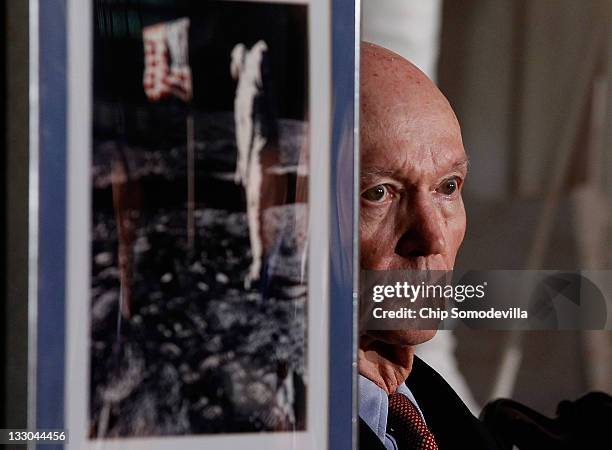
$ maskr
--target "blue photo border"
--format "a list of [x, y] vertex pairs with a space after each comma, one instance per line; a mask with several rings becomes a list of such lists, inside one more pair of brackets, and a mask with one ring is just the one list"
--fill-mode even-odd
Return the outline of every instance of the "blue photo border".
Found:
[[[30, 374], [34, 374], [35, 380], [28, 385], [35, 408], [29, 411], [29, 429], [64, 429], [64, 397], [66, 272], [67, 134], [67, 19], [66, 0], [30, 0], [30, 125], [30, 204], [38, 206], [31, 217], [30, 250], [30, 277], [35, 276], [36, 280], [30, 280], [30, 286], [35, 288], [35, 292], [30, 291], [29, 314], [36, 332], [30, 334], [30, 350], [35, 352], [36, 357], [31, 359]], [[44, 446], [48, 450], [63, 448], [62, 444]]]
[[359, 177], [358, 128], [359, 101], [358, 96], [360, 25], [360, 0], [332, 0], [332, 125], [331, 172], [330, 283], [330, 366], [329, 449], [349, 450], [357, 448], [356, 426], [357, 422], [357, 386], [356, 382], [357, 320], [358, 301], [357, 297], [358, 249], [358, 181]]

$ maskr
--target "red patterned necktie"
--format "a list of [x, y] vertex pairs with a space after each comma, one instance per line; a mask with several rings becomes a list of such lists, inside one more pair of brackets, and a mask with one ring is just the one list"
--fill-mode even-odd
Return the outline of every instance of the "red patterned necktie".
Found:
[[400, 450], [439, 450], [433, 435], [429, 430], [416, 406], [404, 395], [400, 393], [394, 393], [389, 395], [389, 409], [387, 426], [391, 435], [395, 438]]

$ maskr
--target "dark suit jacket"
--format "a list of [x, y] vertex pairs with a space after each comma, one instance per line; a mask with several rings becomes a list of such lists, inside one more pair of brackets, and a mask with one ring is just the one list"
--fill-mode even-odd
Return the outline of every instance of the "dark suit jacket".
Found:
[[[437, 443], [440, 450], [468, 449], [473, 450], [498, 450], [498, 446], [490, 433], [481, 421], [475, 417], [445, 380], [434, 370], [419, 358], [415, 356], [412, 370], [406, 384], [413, 394]], [[359, 450], [385, 450], [385, 447], [368, 425], [360, 417], [359, 422]]]

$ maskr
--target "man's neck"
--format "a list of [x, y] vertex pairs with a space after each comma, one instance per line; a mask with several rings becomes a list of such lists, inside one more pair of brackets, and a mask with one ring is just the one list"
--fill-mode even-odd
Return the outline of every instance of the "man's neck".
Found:
[[396, 392], [397, 388], [405, 382], [411, 372], [414, 354], [414, 347], [410, 346], [400, 346], [392, 345], [365, 337], [361, 337], [358, 354], [359, 373], [373, 382], [389, 394]]

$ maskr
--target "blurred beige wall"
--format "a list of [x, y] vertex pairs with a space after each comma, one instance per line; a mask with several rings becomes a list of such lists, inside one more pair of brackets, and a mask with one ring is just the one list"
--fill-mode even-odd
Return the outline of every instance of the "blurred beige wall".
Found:
[[[464, 197], [468, 214], [468, 232], [457, 262], [457, 267], [485, 269], [574, 269], [588, 267], [609, 268], [611, 263], [611, 178], [607, 175], [612, 173], [612, 98], [609, 66], [612, 61], [610, 23], [611, 2], [604, 0], [514, 0], [448, 0], [444, 2], [438, 77], [440, 85], [458, 114], [471, 166]], [[612, 341], [610, 333], [550, 332], [534, 332], [523, 335], [522, 359], [512, 392], [516, 399], [551, 415], [558, 401], [564, 398], [574, 398], [590, 388], [612, 390]], [[491, 392], [495, 371], [508, 340], [508, 333], [459, 330], [459, 364], [479, 401], [486, 401]]]

